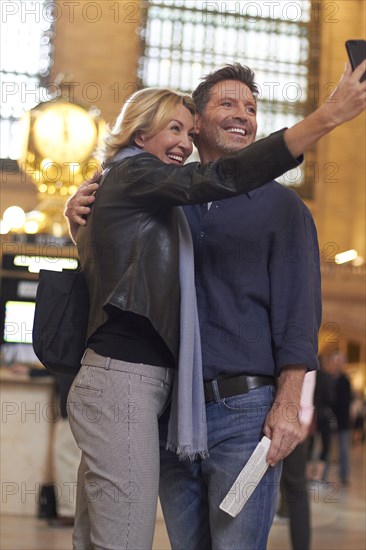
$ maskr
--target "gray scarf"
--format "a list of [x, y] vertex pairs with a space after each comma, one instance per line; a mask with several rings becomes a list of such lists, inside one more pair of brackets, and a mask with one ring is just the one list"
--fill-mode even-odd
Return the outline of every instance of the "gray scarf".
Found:
[[[173, 385], [171, 409], [168, 428], [167, 449], [177, 453], [180, 459], [186, 459], [193, 460], [199, 457], [204, 458], [208, 457], [207, 442], [206, 413], [203, 387], [202, 360], [199, 324], [196, 297], [194, 275], [194, 261], [193, 246], [190, 229], [183, 211], [180, 207], [175, 207], [178, 219], [179, 235], [179, 271], [181, 302], [180, 307], [180, 337], [179, 364]], [[119, 161], [130, 156], [134, 156], [145, 151], [135, 146], [121, 149], [113, 158], [112, 162]]]

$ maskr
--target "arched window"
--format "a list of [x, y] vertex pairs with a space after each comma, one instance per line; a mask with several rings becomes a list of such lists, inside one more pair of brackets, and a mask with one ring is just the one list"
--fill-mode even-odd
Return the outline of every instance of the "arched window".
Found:
[[[255, 72], [260, 91], [258, 116], [259, 138], [285, 126], [292, 125], [316, 107], [317, 95], [315, 86], [318, 81], [319, 37], [319, 3], [306, 0], [286, 2], [269, 0], [244, 1], [230, 0], [204, 1], [200, 0], [148, 0], [142, 32], [143, 52], [140, 60], [139, 75], [142, 86], [168, 86], [190, 92], [196, 87], [202, 76], [225, 64], [237, 61], [252, 68]], [[281, 182], [298, 189], [302, 196], [311, 197], [314, 177], [314, 151], [307, 154], [307, 166], [286, 175]]]

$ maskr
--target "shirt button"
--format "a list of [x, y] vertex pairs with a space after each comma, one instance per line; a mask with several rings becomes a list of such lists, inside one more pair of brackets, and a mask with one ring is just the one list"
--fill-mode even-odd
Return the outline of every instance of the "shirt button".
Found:
[[202, 230], [200, 233], [200, 237], [204, 237], [205, 235], [205, 234]]

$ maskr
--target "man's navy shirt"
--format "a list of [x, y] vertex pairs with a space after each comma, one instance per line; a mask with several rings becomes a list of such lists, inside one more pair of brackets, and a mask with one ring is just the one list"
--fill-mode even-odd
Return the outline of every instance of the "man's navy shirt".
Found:
[[318, 369], [317, 352], [317, 337], [321, 319], [321, 291], [318, 242], [315, 226], [309, 210], [294, 192], [273, 181], [258, 189], [241, 196], [213, 202], [208, 212], [206, 205], [185, 206], [184, 210], [191, 228], [195, 255], [197, 300], [201, 331], [204, 380], [210, 380], [219, 376], [233, 376], [244, 373], [255, 375], [278, 375], [282, 366], [304, 364], [310, 370]]

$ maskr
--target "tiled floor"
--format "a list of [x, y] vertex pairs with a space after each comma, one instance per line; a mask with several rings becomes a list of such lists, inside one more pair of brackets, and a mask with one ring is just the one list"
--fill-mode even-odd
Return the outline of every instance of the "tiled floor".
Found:
[[[352, 449], [352, 469], [350, 485], [346, 487], [340, 487], [337, 482], [336, 464], [332, 464], [330, 474], [330, 482], [325, 485], [314, 483], [310, 485], [313, 530], [312, 535], [312, 550], [366, 550], [366, 544], [365, 526], [366, 522], [365, 487], [365, 446], [358, 445]], [[49, 528], [44, 520], [10, 516], [1, 516], [1, 550], [71, 550], [71, 529], [67, 528], [59, 529]], [[286, 550], [290, 548], [288, 538], [288, 529], [286, 525], [276, 525], [272, 527], [269, 541], [268, 550]], [[169, 550], [170, 547], [163, 522], [157, 522], [153, 550]]]

